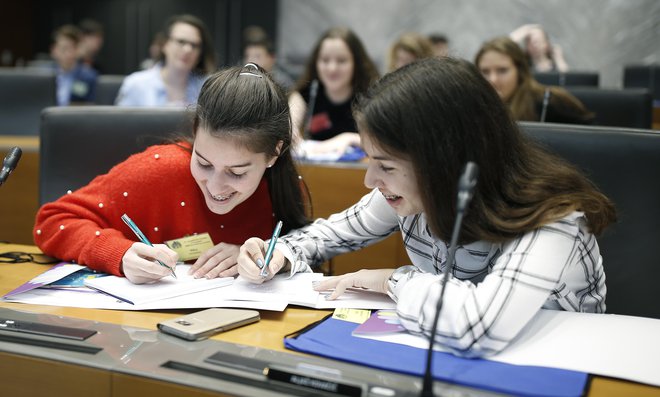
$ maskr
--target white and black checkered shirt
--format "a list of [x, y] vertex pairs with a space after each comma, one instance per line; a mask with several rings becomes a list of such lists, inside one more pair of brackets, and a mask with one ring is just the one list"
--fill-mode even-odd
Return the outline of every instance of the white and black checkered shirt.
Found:
[[[541, 308], [583, 312], [604, 312], [606, 288], [602, 260], [596, 238], [588, 231], [583, 213], [575, 212], [558, 221], [544, 226], [505, 243], [492, 243], [480, 241], [457, 247], [454, 274], [447, 286], [436, 341], [460, 355], [469, 356], [484, 356], [500, 351], [506, 346]], [[356, 250], [381, 240], [398, 230], [402, 233], [403, 241], [413, 265], [400, 267], [393, 276], [390, 294], [397, 303], [397, 310], [403, 324], [410, 332], [429, 334], [440, 290], [440, 275], [445, 265], [448, 249], [446, 243], [432, 236], [424, 215], [399, 217], [378, 191], [374, 190], [349, 209], [292, 232], [279, 240], [277, 247], [292, 262], [292, 273], [307, 271], [335, 255]]]

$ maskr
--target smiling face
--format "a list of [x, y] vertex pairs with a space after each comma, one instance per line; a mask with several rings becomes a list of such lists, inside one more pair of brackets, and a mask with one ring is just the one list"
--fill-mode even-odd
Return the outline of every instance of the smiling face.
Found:
[[411, 161], [394, 157], [381, 149], [367, 133], [360, 133], [362, 146], [369, 157], [369, 162], [364, 182], [365, 186], [372, 189], [377, 188], [399, 216], [409, 216], [423, 212], [422, 200], [419, 191], [416, 177]]
[[255, 153], [240, 145], [230, 138], [221, 138], [213, 136], [205, 129], [200, 127], [196, 133], [190, 165], [192, 175], [203, 194], [208, 207], [211, 212], [222, 215], [228, 213], [251, 196], [257, 188], [267, 167], [275, 162], [275, 158], [270, 157], [263, 153]]
[[479, 61], [478, 67], [482, 74], [491, 84], [495, 89], [500, 97], [504, 101], [508, 101], [512, 96], [516, 90], [518, 85], [518, 72], [512, 60], [508, 55], [493, 50], [484, 52]]
[[170, 35], [164, 45], [162, 50], [165, 56], [165, 62], [168, 66], [179, 70], [188, 71], [192, 71], [199, 61], [202, 48], [202, 39], [199, 30], [194, 26], [182, 22], [178, 22], [173, 25], [170, 32]]
[[330, 92], [343, 90], [352, 86], [352, 81], [354, 70], [354, 58], [347, 44], [341, 38], [326, 38], [321, 44], [316, 64], [318, 75], [326, 90]]

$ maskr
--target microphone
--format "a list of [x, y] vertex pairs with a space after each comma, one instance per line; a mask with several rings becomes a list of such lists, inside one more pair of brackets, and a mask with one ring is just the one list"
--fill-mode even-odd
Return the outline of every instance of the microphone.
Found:
[[446, 282], [451, 275], [453, 270], [458, 240], [463, 219], [473, 195], [477, 183], [478, 171], [478, 166], [473, 162], [468, 162], [465, 167], [459, 179], [458, 185], [457, 206], [457, 213], [453, 229], [446, 263], [440, 283], [442, 289], [436, 306], [436, 310], [430, 334], [430, 339], [427, 354], [421, 397], [433, 397], [433, 390], [432, 359], [434, 342], [437, 329], [437, 324], [439, 319], [444, 297]]
[[22, 150], [18, 147], [12, 147], [6, 156], [3, 161], [2, 169], [0, 171], [0, 186], [5, 182], [9, 175], [16, 167], [20, 159], [22, 154]]
[[307, 113], [305, 119], [304, 134], [303, 139], [309, 139], [311, 132], [310, 130], [311, 126], [311, 122], [314, 112], [315, 105], [317, 96], [319, 83], [317, 79], [315, 79], [310, 83], [309, 94], [309, 102], [307, 108]]

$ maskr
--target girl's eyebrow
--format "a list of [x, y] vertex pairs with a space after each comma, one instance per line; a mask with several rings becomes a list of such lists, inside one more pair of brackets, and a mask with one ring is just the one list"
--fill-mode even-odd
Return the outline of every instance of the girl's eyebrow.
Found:
[[[225, 168], [242, 168], [247, 167], [252, 165], [252, 163], [248, 161], [249, 162], [233, 165], [228, 166]], [[211, 164], [213, 163], [207, 159], [196, 150], [195, 151], [196, 155], [201, 158], [205, 161]]]

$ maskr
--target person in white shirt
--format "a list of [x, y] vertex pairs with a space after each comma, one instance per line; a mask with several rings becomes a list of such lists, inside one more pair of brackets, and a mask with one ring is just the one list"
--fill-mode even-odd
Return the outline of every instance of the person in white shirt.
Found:
[[115, 103], [120, 106], [143, 107], [157, 107], [168, 106], [183, 107], [195, 104], [206, 77], [216, 69], [214, 49], [211, 40], [211, 35], [203, 22], [197, 17], [185, 14], [171, 17], [166, 24], [166, 40], [162, 47], [160, 62], [149, 69], [133, 73], [125, 78], [119, 90]]
[[[315, 290], [335, 289], [330, 298], [335, 299], [350, 287], [367, 288], [390, 295], [397, 303], [397, 311], [403, 325], [411, 332], [429, 335], [441, 287], [456, 212], [458, 180], [465, 163], [472, 160], [479, 168], [478, 182], [462, 226], [452, 278], [448, 280], [435, 341], [461, 356], [485, 356], [502, 350], [541, 308], [582, 312], [604, 312], [606, 290], [603, 263], [595, 236], [617, 217], [613, 204], [579, 171], [561, 159], [545, 151], [523, 135], [495, 91], [473, 64], [463, 60], [433, 57], [408, 65], [384, 77], [353, 105], [359, 133], [370, 160], [364, 184], [374, 190], [349, 209], [289, 233], [278, 240], [268, 270], [271, 275], [290, 267], [291, 273], [308, 271], [334, 256], [378, 242], [399, 230], [412, 264], [396, 269], [362, 270], [322, 281]], [[252, 237], [241, 247], [238, 262], [240, 276], [258, 284], [267, 280], [259, 276], [259, 265], [263, 263], [265, 241]]]

